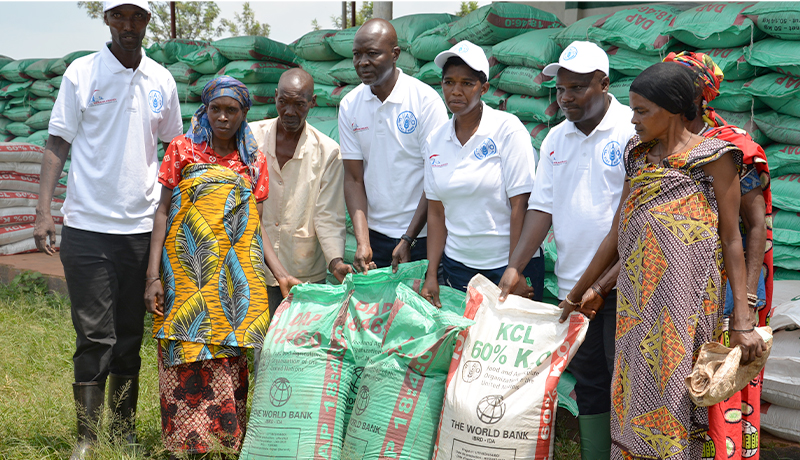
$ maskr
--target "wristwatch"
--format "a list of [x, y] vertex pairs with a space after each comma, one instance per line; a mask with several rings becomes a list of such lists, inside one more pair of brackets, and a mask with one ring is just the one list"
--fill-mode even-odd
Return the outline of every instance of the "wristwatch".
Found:
[[407, 242], [412, 249], [414, 247], [416, 243], [416, 239], [412, 238], [406, 234], [403, 234], [400, 239]]

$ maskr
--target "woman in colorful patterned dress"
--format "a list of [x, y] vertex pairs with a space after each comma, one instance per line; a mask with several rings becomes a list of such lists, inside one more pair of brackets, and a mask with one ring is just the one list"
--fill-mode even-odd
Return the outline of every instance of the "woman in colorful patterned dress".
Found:
[[616, 220], [589, 267], [567, 298], [578, 298], [618, 259], [622, 267], [618, 279], [618, 298], [615, 371], [612, 386], [612, 457], [616, 459], [656, 459], [693, 460], [701, 458], [705, 433], [708, 428], [708, 410], [692, 404], [683, 380], [691, 372], [694, 354], [704, 342], [719, 339], [726, 274], [733, 289], [735, 317], [731, 324], [731, 344], [743, 346], [743, 361], [748, 362], [761, 355], [764, 345], [753, 329], [747, 310], [744, 258], [738, 224], [740, 191], [736, 164], [740, 164], [742, 151], [726, 141], [701, 137], [685, 129], [684, 120], [696, 117], [694, 75], [684, 66], [674, 63], [659, 63], [643, 71], [631, 85], [630, 102], [637, 134], [628, 144], [624, 156], [627, 178]]
[[243, 437], [248, 386], [248, 370], [245, 348], [260, 348], [269, 324], [266, 270], [271, 270], [279, 282], [283, 295], [299, 281], [289, 275], [280, 263], [260, 225], [262, 203], [268, 195], [268, 180], [265, 156], [260, 152], [246, 122], [246, 115], [251, 103], [247, 87], [237, 80], [223, 75], [210, 81], [203, 90], [202, 105], [194, 115], [189, 133], [173, 140], [160, 167], [159, 180], [163, 187], [152, 235], [145, 298], [148, 311], [154, 314], [154, 336], [159, 342], [158, 359], [163, 441], [168, 451], [201, 454], [220, 447], [238, 451]]

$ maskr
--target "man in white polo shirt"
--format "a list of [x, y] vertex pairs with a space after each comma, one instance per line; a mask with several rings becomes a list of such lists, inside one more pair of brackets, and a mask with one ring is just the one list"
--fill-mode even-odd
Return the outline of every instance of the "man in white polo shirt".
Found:
[[426, 255], [425, 228], [427, 205], [423, 192], [424, 159], [420, 150], [430, 132], [448, 120], [444, 103], [434, 89], [396, 68], [396, 62], [400, 54], [396, 32], [390, 22], [374, 18], [362, 25], [355, 37], [353, 48], [353, 62], [362, 83], [345, 97], [340, 105], [339, 122], [340, 148], [345, 170], [344, 184], [346, 205], [352, 219], [357, 243], [354, 265], [357, 271], [365, 272], [373, 261], [379, 268], [391, 265], [394, 257], [397, 262], [425, 259]]
[[71, 459], [85, 458], [96, 437], [96, 430], [108, 378], [109, 404], [114, 414], [111, 429], [131, 445], [135, 443], [135, 416], [141, 360], [139, 354], [143, 334], [145, 309], [143, 297], [146, 280], [147, 257], [154, 213], [160, 192], [157, 186], [157, 142], [168, 142], [183, 132], [175, 81], [166, 69], [144, 55], [142, 44], [151, 15], [146, 0], [104, 2], [104, 22], [110, 27], [111, 41], [98, 52], [75, 60], [66, 71], [49, 123], [49, 136], [42, 164], [40, 189], [37, 211], [35, 237], [39, 251], [54, 255], [55, 233], [49, 206], [55, 185], [70, 149], [72, 162], [68, 178], [68, 194], [63, 208], [64, 224], [60, 254], [72, 305], [72, 317], [77, 337], [73, 359], [75, 380], [73, 392], [77, 408], [79, 443]]
[[[578, 41], [571, 44], [562, 53], [558, 63], [548, 65], [543, 71], [544, 75], [556, 76], [557, 101], [567, 119], [552, 129], [542, 143], [539, 165], [523, 228], [523, 233], [500, 284], [502, 300], [516, 286], [520, 270], [543, 241], [552, 223], [558, 256], [555, 268], [562, 305], [578, 306], [581, 299], [570, 299], [566, 296], [582, 275], [611, 226], [624, 184], [625, 174], [622, 158], [626, 144], [635, 133], [631, 109], [619, 103], [609, 92], [608, 57], [596, 44]], [[610, 390], [613, 371], [616, 310], [616, 296], [610, 284], [593, 286], [605, 299], [604, 308], [595, 314], [588, 311], [591, 322], [584, 342], [568, 367], [577, 380], [575, 388], [580, 417], [582, 459], [610, 458]]]

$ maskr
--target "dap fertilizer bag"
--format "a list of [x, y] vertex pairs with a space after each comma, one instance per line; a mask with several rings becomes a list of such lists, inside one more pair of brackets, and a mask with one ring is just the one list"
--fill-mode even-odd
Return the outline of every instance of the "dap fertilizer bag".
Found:
[[172, 39], [165, 42], [162, 46], [163, 53], [168, 63], [171, 64], [178, 62], [179, 57], [204, 48], [210, 43], [202, 40], [186, 39]]
[[246, 121], [251, 122], [274, 118], [278, 117], [278, 112], [276, 106], [273, 104], [268, 104], [266, 105], [253, 105], [248, 112], [246, 117]]
[[30, 92], [36, 96], [45, 97], [54, 97], [57, 93], [57, 89], [51, 84], [49, 80], [40, 80], [33, 82], [30, 86]]
[[720, 95], [708, 104], [716, 109], [734, 112], [748, 112], [763, 109], [767, 107], [762, 98], [756, 98], [745, 87], [748, 83], [742, 80], [736, 81], [731, 81], [725, 80], [720, 83]]
[[37, 112], [25, 121], [25, 124], [31, 127], [35, 131], [47, 129], [48, 127], [51, 111], [47, 111]]
[[1, 77], [12, 82], [20, 83], [32, 79], [24, 71], [29, 67], [41, 59], [23, 59], [14, 61], [7, 64], [0, 69], [0, 77]]
[[339, 86], [319, 85], [315, 85], [314, 93], [317, 97], [317, 105], [322, 106], [335, 107], [340, 105], [342, 99], [351, 91], [356, 87], [355, 85]]
[[337, 54], [337, 60], [333, 61], [312, 61], [304, 60], [300, 61], [300, 67], [311, 75], [315, 83], [318, 84], [330, 85], [335, 86], [339, 84], [338, 80], [329, 75], [332, 68], [339, 63], [340, 58]]
[[618, 80], [610, 84], [608, 92], [614, 96], [620, 103], [624, 105], [628, 105], [629, 101], [629, 97], [630, 87], [632, 83], [635, 79], [635, 77], [626, 77]]
[[541, 149], [541, 146], [543, 141], [550, 129], [546, 124], [538, 123], [526, 123], [525, 126], [531, 137], [531, 141], [532, 145], [537, 152]]
[[773, 262], [775, 266], [792, 270], [800, 270], [800, 246], [784, 245], [776, 242], [773, 247]]
[[31, 106], [35, 109], [41, 111], [53, 110], [55, 100], [50, 97], [39, 97], [30, 101]]
[[217, 49], [212, 46], [207, 46], [182, 56], [178, 56], [178, 61], [187, 65], [200, 74], [215, 74], [231, 61], [223, 56]]
[[228, 75], [246, 84], [255, 83], [278, 83], [281, 75], [287, 70], [293, 68], [289, 65], [273, 62], [251, 61], [232, 61], [226, 65], [226, 67], [220, 71], [220, 74]]
[[[764, 111], [766, 112], [756, 113], [754, 117], [756, 123], [759, 129], [770, 139], [774, 142], [795, 145], [800, 145], [800, 118], [771, 111]], [[744, 129], [750, 133], [753, 140], [763, 146], [766, 144], [759, 140], [745, 127]], [[732, 124], [725, 115], [722, 115], [725, 120]]]
[[405, 51], [409, 50], [413, 41], [423, 33], [440, 25], [449, 23], [459, 19], [458, 17], [447, 13], [435, 13], [431, 14], [414, 14], [396, 18], [390, 21], [395, 29], [398, 37], [398, 46]]
[[745, 53], [749, 54], [749, 47], [739, 47], [735, 48], [728, 48], [722, 49], [718, 48], [698, 50], [699, 53], [703, 53], [709, 55], [712, 59], [720, 68], [723, 71], [725, 80], [745, 80], [764, 73], [763, 69], [754, 66], [746, 61]]
[[530, 31], [502, 42], [492, 47], [492, 53], [498, 62], [511, 66], [521, 66], [542, 69], [550, 63], [557, 62], [563, 49], [552, 38], [563, 29], [544, 29]]
[[505, 102], [505, 111], [514, 114], [523, 121], [537, 121], [553, 125], [564, 118], [557, 103], [555, 97], [538, 97], [516, 94], [512, 94]]
[[754, 116], [749, 112], [741, 113], [731, 112], [723, 110], [717, 110], [717, 114], [723, 118], [729, 124], [738, 127], [746, 131], [751, 137], [753, 141], [764, 147], [772, 143], [768, 132], [762, 129], [758, 119], [761, 115], [774, 113], [772, 112], [755, 112]]
[[465, 317], [474, 317], [475, 323], [467, 332], [461, 334], [448, 374], [446, 394], [433, 459], [438, 460], [464, 459], [477, 460], [506, 460], [552, 459], [555, 433], [555, 418], [558, 402], [557, 387], [562, 374], [584, 339], [590, 320], [581, 314], [573, 311], [566, 323], [558, 323], [561, 311], [558, 307], [510, 295], [505, 302], [498, 302], [500, 289], [480, 274], [469, 282]]
[[198, 96], [197, 96], [190, 91], [190, 84], [176, 82], [176, 88], [179, 99], [179, 101], [181, 104], [193, 102], [197, 102], [202, 99]]
[[[781, 144], [774, 144], [764, 149], [767, 157], [769, 167], [770, 175], [776, 177], [788, 174], [800, 174], [800, 146]], [[800, 225], [797, 230], [800, 231]]]
[[752, 4], [742, 12], [753, 20], [758, 28], [770, 36], [786, 40], [800, 40], [800, 3], [787, 1], [779, 2], [768, 2], [760, 2]]
[[661, 57], [657, 55], [648, 55], [625, 48], [615, 46], [610, 48], [606, 52], [609, 59], [609, 67], [615, 70], [625, 76], [634, 77], [638, 76], [643, 70], [657, 63], [661, 62]]
[[326, 39], [333, 36], [338, 32], [335, 30], [317, 30], [308, 33], [303, 36], [290, 45], [293, 51], [302, 59], [314, 61], [324, 61], [339, 60], [340, 56], [333, 50]]
[[570, 45], [573, 41], [588, 41], [588, 30], [596, 21], [606, 16], [602, 14], [598, 14], [580, 19], [564, 29], [560, 29], [553, 37], [553, 39], [557, 44], [563, 48], [565, 48]]
[[348, 58], [352, 59], [353, 55], [353, 44], [356, 33], [361, 26], [345, 29], [337, 32], [332, 36], [326, 37], [326, 41], [333, 51], [343, 58]]
[[[440, 52], [450, 49], [452, 46], [447, 39], [450, 29], [451, 24], [440, 24], [440, 25], [420, 35], [414, 39], [410, 46], [410, 52], [416, 58], [425, 61], [433, 61]], [[352, 57], [352, 50], [350, 54]]]
[[10, 83], [3, 85], [0, 89], [0, 97], [21, 97], [26, 96], [28, 92], [28, 88], [31, 88], [33, 84], [34, 84], [39, 82], [32, 82], [30, 79], [22, 83]]
[[[406, 74], [410, 76], [416, 74], [424, 63], [421, 61], [415, 58], [409, 53], [402, 50], [396, 62], [396, 66], [402, 70]], [[487, 55], [487, 59], [490, 57]]]
[[[778, 210], [773, 213], [773, 238], [774, 242], [793, 246], [800, 246], [800, 214], [782, 210]], [[800, 393], [797, 397], [800, 398]]]
[[168, 66], [167, 69], [177, 83], [182, 83], [189, 84], [197, 80], [202, 74], [196, 71], [186, 64], [182, 62], [177, 62]]
[[309, 109], [308, 114], [309, 117], [324, 118], [338, 118], [338, 111], [336, 107], [313, 107]]
[[225, 57], [232, 61], [241, 60], [250, 60], [273, 61], [292, 65], [297, 56], [287, 45], [262, 36], [241, 36], [221, 39], [212, 43]]
[[79, 51], [72, 52], [61, 58], [57, 60], [52, 69], [53, 72], [57, 75], [63, 75], [68, 67], [77, 59], [81, 57], [95, 53], [95, 51], [88, 51], [83, 50]]
[[58, 59], [40, 59], [26, 68], [25, 73], [33, 79], [42, 80], [48, 79], [60, 75], [54, 71], [54, 68], [57, 63]]
[[770, 185], [772, 192], [774, 206], [782, 210], [794, 212], [800, 212], [800, 174], [790, 174], [771, 178]]
[[550, 94], [551, 90], [555, 88], [555, 78], [546, 76], [538, 69], [516, 66], [510, 66], [503, 70], [498, 77], [492, 81], [498, 88], [509, 93], [516, 94], [521, 94], [529, 96], [546, 96]]
[[682, 11], [667, 4], [657, 4], [655, 5], [643, 6], [622, 10], [608, 15], [596, 21], [589, 29], [588, 34], [590, 41], [597, 42], [603, 42], [648, 54], [658, 54], [669, 46], [675, 44], [675, 39], [666, 33], [667, 28], [673, 24], [675, 19]]
[[752, 50], [746, 57], [749, 63], [755, 66], [769, 68], [775, 72], [793, 75], [800, 76], [800, 42], [786, 41], [774, 38], [769, 38], [752, 44]]
[[435, 62], [431, 61], [423, 65], [417, 73], [412, 76], [423, 82], [430, 85], [435, 84], [440, 84], [442, 80], [442, 69], [437, 66]]
[[694, 47], [713, 47], [728, 48], [748, 45], [767, 36], [764, 32], [756, 28], [752, 20], [741, 13], [753, 3], [729, 2], [721, 2], [704, 4], [691, 8], [678, 15], [671, 27], [667, 28], [666, 32], [682, 42]]
[[247, 85], [250, 95], [254, 104], [260, 105], [275, 104], [275, 95], [278, 87], [277, 83], [259, 83]]
[[195, 96], [200, 100], [204, 88], [207, 83], [217, 77], [217, 75], [213, 74], [211, 75], [204, 75], [199, 78], [188, 86], [188, 91]]
[[356, 72], [352, 59], [344, 59], [340, 61], [330, 69], [330, 75], [338, 81], [344, 84], [357, 85], [361, 83], [361, 81]]
[[504, 91], [499, 89], [495, 85], [490, 85], [489, 89], [486, 94], [483, 95], [481, 99], [489, 106], [495, 109], [504, 109], [506, 99], [512, 95]]
[[456, 336], [473, 322], [455, 313], [438, 309], [403, 284], [397, 287], [397, 298], [390, 313], [381, 353], [371, 358], [362, 372], [353, 413], [348, 423], [341, 460], [381, 459], [430, 460], [433, 449], [445, 390], [445, 384], [456, 341]]
[[8, 108], [3, 111], [3, 116], [17, 122], [25, 122], [36, 113], [36, 110], [29, 106], [17, 106]]
[[451, 26], [447, 38], [452, 45], [464, 40], [468, 40], [477, 45], [493, 45], [533, 29], [561, 28], [563, 25], [555, 14], [543, 11], [521, 3], [507, 2], [498, 2], [483, 6], [457, 21]]
[[743, 90], [752, 95], [757, 96], [759, 100], [777, 112], [796, 117], [800, 117], [800, 77], [794, 77], [787, 75], [775, 73], [769, 73], [744, 84]]
[[353, 286], [346, 279], [342, 286], [303, 284], [295, 287], [279, 307], [266, 332], [267, 324], [259, 324], [254, 339], [263, 343], [252, 408], [240, 459], [254, 460], [269, 459], [322, 459], [339, 460], [344, 427], [343, 423], [346, 388], [343, 383], [350, 381], [353, 369], [347, 356], [351, 351], [345, 334], [348, 299]]

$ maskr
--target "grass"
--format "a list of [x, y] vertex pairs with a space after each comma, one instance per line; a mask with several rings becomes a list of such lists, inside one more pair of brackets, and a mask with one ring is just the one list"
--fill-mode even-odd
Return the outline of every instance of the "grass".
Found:
[[[10, 285], [0, 285], [0, 328], [3, 332], [3, 355], [0, 361], [0, 460], [58, 460], [68, 458], [75, 443], [76, 425], [71, 385], [73, 381], [72, 364], [75, 336], [72, 326], [68, 299], [56, 294], [46, 294], [42, 279], [34, 275], [20, 275]], [[106, 460], [141, 459], [168, 459], [168, 454], [161, 443], [160, 432], [160, 410], [157, 383], [156, 342], [146, 333], [141, 353], [142, 363], [137, 421], [137, 432], [145, 454], [141, 453], [129, 454], [124, 447], [109, 441], [107, 426], [101, 426], [98, 444], [93, 458]], [[580, 458], [578, 443], [567, 438], [563, 424], [558, 423], [555, 460], [571, 460]], [[220, 453], [205, 456], [209, 459], [223, 458]], [[151, 320], [148, 316], [145, 330], [150, 331]], [[110, 417], [106, 408], [106, 421]]]

